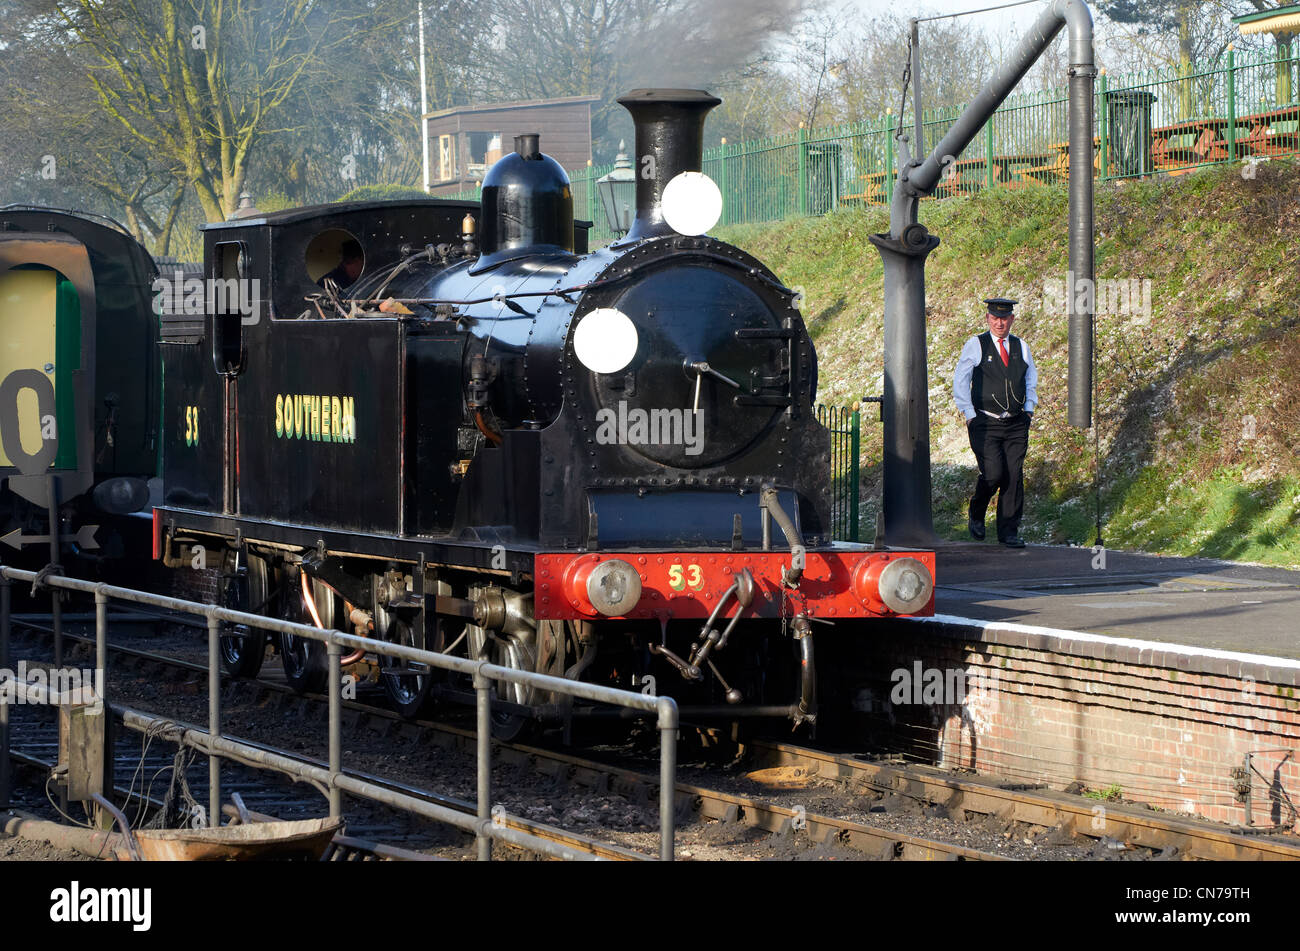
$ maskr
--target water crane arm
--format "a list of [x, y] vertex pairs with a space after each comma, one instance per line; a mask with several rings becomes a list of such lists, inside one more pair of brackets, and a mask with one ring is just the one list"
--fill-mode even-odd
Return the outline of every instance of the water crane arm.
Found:
[[[1069, 268], [1075, 285], [1067, 289], [1069, 328], [1069, 423], [1082, 429], [1091, 426], [1093, 310], [1093, 81], [1095, 74], [1091, 12], [1084, 0], [1051, 0], [1002, 67], [925, 158], [912, 158], [900, 136], [901, 164], [891, 203], [890, 233], [870, 236], [884, 261], [884, 391], [881, 411], [884, 424], [883, 518], [885, 539], [889, 545], [929, 545], [934, 538], [931, 504], [928, 385], [925, 316], [925, 259], [940, 241], [918, 222], [918, 201], [933, 191], [947, 167], [957, 158], [1064, 27], [1069, 34]], [[912, 82], [920, 83], [921, 59], [914, 34], [910, 57]], [[918, 156], [924, 145], [918, 133], [914, 147]]]

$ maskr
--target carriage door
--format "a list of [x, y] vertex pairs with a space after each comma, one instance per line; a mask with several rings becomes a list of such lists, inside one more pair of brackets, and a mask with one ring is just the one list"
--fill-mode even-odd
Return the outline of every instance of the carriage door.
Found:
[[[72, 393], [71, 387], [60, 385], [79, 364], [79, 303], [75, 288], [56, 271], [39, 266], [13, 268], [0, 274], [0, 397], [0, 468], [15, 468], [40, 456], [48, 438], [58, 436], [58, 452], [47, 464], [59, 468], [76, 469], [76, 451], [74, 409], [70, 399], [58, 399]], [[26, 459], [11, 458], [10, 449]]]

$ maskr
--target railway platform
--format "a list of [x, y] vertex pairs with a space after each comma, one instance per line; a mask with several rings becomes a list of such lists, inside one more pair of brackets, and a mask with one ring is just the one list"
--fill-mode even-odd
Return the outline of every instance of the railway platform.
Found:
[[937, 548], [936, 613], [1127, 639], [1163, 642], [1205, 649], [1300, 659], [1300, 571], [1200, 558], [1170, 557], [1076, 547], [1031, 545], [1018, 551], [990, 543], [941, 543]]

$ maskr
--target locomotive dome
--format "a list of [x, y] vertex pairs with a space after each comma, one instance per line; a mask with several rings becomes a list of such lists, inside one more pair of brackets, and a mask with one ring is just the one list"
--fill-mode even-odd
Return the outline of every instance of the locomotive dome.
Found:
[[558, 162], [540, 152], [538, 133], [515, 136], [515, 151], [496, 162], [485, 176], [482, 189], [482, 227], [480, 239], [481, 255], [473, 270], [478, 271], [525, 254], [572, 253], [574, 249], [573, 197], [569, 178]]

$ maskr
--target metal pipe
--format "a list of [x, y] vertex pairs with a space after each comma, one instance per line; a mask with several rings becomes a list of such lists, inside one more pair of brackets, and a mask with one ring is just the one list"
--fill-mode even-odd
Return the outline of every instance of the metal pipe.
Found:
[[[218, 619], [210, 616], [208, 620], [208, 709], [209, 719], [208, 730], [211, 737], [220, 739], [221, 731], [220, 664], [219, 647], [220, 623]], [[220, 778], [220, 758], [214, 753], [209, 755], [209, 804], [208, 823], [214, 827], [220, 826], [221, 787]]]
[[[707, 660], [715, 645], [723, 639], [724, 635], [720, 635], [714, 626], [719, 616], [725, 609], [727, 603], [732, 596], [736, 594], [739, 588], [739, 582], [735, 582], [718, 600], [708, 618], [701, 629], [699, 636], [703, 642], [688, 662], [693, 666], [698, 667]], [[738, 606], [737, 614], [732, 618], [726, 629], [726, 635], [730, 634], [736, 622], [744, 611], [744, 606]]]
[[1063, 27], [1070, 26], [1070, 66], [1093, 64], [1091, 17], [1083, 0], [1056, 0], [1036, 19], [998, 72], [967, 106], [930, 153], [915, 168], [903, 171], [891, 205], [891, 236], [901, 240], [904, 228], [916, 221], [915, 208], [918, 197], [932, 191], [949, 164], [958, 157], [1050, 44]]
[[1246, 792], [1244, 800], [1244, 825], [1248, 828], [1252, 826], [1253, 820], [1252, 812], [1251, 791], [1252, 753], [1247, 751], [1244, 758], [1244, 783], [1246, 788]]
[[913, 85], [914, 113], [914, 145], [913, 154], [920, 156], [923, 152], [925, 144], [922, 105], [921, 65], [919, 35], [919, 20], [913, 17], [910, 21], [911, 47], [911, 80]]
[[92, 793], [91, 799], [112, 816], [121, 829], [121, 835], [126, 848], [133, 861], [144, 861], [139, 851], [129, 823], [121, 810], [102, 794], [98, 793]]
[[817, 708], [816, 691], [816, 676], [811, 625], [806, 618], [799, 616], [794, 621], [795, 635], [800, 646], [801, 662], [801, 693], [797, 708], [796, 723], [805, 720], [815, 720]]
[[598, 639], [590, 634], [590, 622], [577, 621], [577, 643], [583, 647], [582, 654], [578, 661], [566, 670], [564, 675], [566, 679], [577, 681], [594, 662], [596, 658], [598, 649], [597, 645]]
[[[49, 507], [48, 514], [50, 537], [50, 566], [56, 569], [60, 567], [61, 527], [61, 518], [59, 512], [59, 476], [49, 475], [46, 481]], [[62, 604], [61, 593], [56, 589], [51, 589], [51, 621], [54, 645], [54, 668], [61, 669], [63, 665]]]
[[108, 703], [107, 688], [108, 681], [107, 638], [108, 612], [108, 599], [101, 591], [96, 591], [95, 595], [96, 653], [96, 691], [101, 702]]
[[660, 861], [673, 861], [675, 856], [676, 760], [676, 750], [678, 719], [678, 710], [675, 701], [665, 697], [658, 700], [658, 724], [661, 746], [660, 781]]
[[805, 567], [806, 551], [801, 537], [790, 516], [785, 512], [780, 503], [778, 491], [773, 486], [766, 486], [761, 489], [760, 501], [763, 511], [769, 512], [780, 528], [790, 548], [791, 554], [791, 566], [783, 572], [783, 582], [792, 587], [797, 586]]
[[[0, 808], [7, 808], [10, 803], [11, 781], [9, 711], [10, 702], [7, 694], [8, 686], [0, 694]], [[6, 577], [0, 577], [0, 671], [9, 672], [9, 648], [11, 632], [11, 598], [12, 582]]]
[[1095, 295], [1093, 163], [1094, 79], [1097, 72], [1093, 62], [1092, 21], [1087, 7], [1079, 0], [1065, 4], [1064, 15], [1070, 28], [1069, 111], [1069, 273], [1082, 294], [1067, 287], [1068, 341], [1068, 370], [1067, 374], [1068, 422], [1073, 427], [1086, 429], [1091, 427]]
[[723, 705], [684, 705], [679, 708], [679, 714], [683, 719], [724, 717], [729, 719], [744, 718], [794, 718], [799, 712], [798, 703], [788, 705], [750, 705], [742, 707]]
[[[310, 579], [306, 571], [299, 571], [300, 583], [304, 608], [308, 613], [316, 627], [322, 630], [326, 629], [321, 619], [315, 599], [315, 594], [311, 582], [315, 580], [333, 594], [343, 598], [338, 591], [327, 583], [318, 579]], [[340, 660], [342, 665], [349, 665], [354, 664], [364, 658], [366, 651], [362, 649], [355, 651]], [[357, 621], [352, 617], [353, 607], [344, 599], [345, 613], [351, 623], [357, 626]]]
[[[203, 617], [298, 636], [325, 643], [335, 642], [345, 649], [366, 649], [374, 653], [471, 676], [480, 671], [490, 680], [500, 680], [590, 700], [654, 713], [657, 709], [656, 698], [629, 691], [591, 683], [572, 681], [551, 675], [513, 669], [398, 644], [360, 637], [335, 630], [321, 630], [312, 626], [135, 590], [59, 576], [46, 578], [46, 584], [68, 590], [91, 594], [101, 590], [108, 598], [162, 607]], [[0, 577], [29, 583], [35, 580], [36, 573], [0, 565]]]
[[431, 189], [431, 177], [428, 135], [427, 74], [425, 51], [423, 1], [417, 3], [418, 17], [419, 47], [419, 71], [421, 90], [421, 124], [422, 146], [423, 189], [427, 194]]
[[[933, 191], [943, 174], [969, 144], [1063, 27], [1068, 28], [1070, 40], [1070, 272], [1091, 290], [1093, 277], [1092, 212], [1092, 98], [1093, 64], [1091, 15], [1084, 0], [1054, 0], [1038, 17], [992, 80], [978, 93], [926, 157], [901, 168], [890, 203], [890, 234], [869, 236], [884, 261], [884, 306], [883, 493], [882, 504], [885, 541], [892, 545], [927, 545], [933, 542], [929, 432], [929, 399], [925, 317], [925, 259], [939, 242], [918, 220], [919, 200]], [[1085, 308], [1077, 308], [1079, 295], [1070, 293], [1069, 423], [1087, 427], [1091, 420], [1092, 294], [1084, 295]]]
[[60, 823], [41, 820], [23, 813], [14, 812], [0, 824], [0, 835], [47, 843], [58, 849], [69, 849], [96, 859], [115, 857], [120, 861], [131, 860], [131, 854], [120, 833], [66, 826]]
[[[332, 777], [342, 774], [342, 742], [341, 738], [342, 724], [341, 708], [342, 696], [342, 649], [337, 643], [328, 643], [327, 650], [329, 671], [328, 722], [329, 769]], [[340, 817], [342, 813], [342, 801], [341, 792], [335, 783], [331, 782], [329, 800], [331, 817]]]
[[490, 695], [491, 681], [482, 675], [481, 670], [474, 673], [473, 685], [476, 692], [477, 816], [481, 823], [486, 823], [477, 834], [477, 857], [479, 861], [491, 861], [491, 839], [488, 830], [491, 824], [491, 699]]

